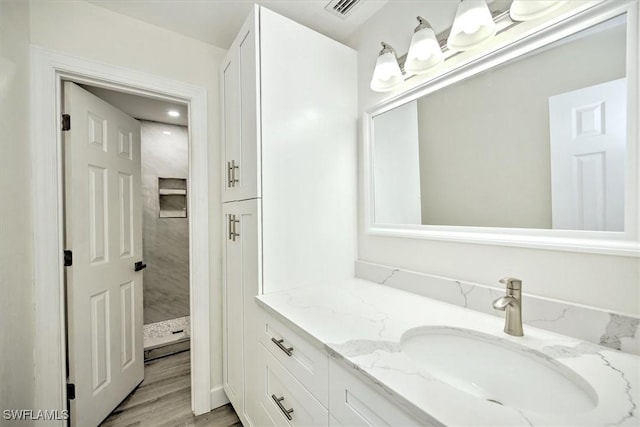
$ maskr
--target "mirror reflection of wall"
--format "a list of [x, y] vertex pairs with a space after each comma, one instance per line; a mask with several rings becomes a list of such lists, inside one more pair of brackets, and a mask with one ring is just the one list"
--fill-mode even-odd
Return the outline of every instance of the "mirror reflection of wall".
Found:
[[[624, 152], [626, 141], [626, 87], [624, 78], [626, 67], [626, 18], [620, 16], [481, 73], [443, 88], [374, 118], [374, 206], [376, 223], [528, 228], [550, 228], [623, 231], [624, 191]], [[417, 133], [399, 128], [417, 120]], [[419, 183], [415, 183], [415, 147], [417, 143]], [[611, 170], [621, 171], [615, 176], [606, 175]], [[391, 124], [403, 122], [395, 131]], [[421, 220], [413, 222], [417, 211]]]

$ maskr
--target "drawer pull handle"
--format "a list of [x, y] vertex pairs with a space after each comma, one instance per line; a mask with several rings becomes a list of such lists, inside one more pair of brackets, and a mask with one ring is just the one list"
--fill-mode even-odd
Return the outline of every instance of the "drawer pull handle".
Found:
[[294, 412], [294, 409], [286, 409], [281, 402], [284, 400], [284, 396], [279, 398], [274, 394], [270, 395], [274, 401], [279, 408], [287, 418], [287, 419], [291, 421], [292, 419], [291, 415], [290, 414]]
[[294, 347], [288, 347], [288, 348], [283, 345], [284, 340], [283, 339], [277, 340], [278, 339], [272, 337], [271, 340], [274, 343], [286, 354], [290, 357], [292, 356], [293, 348]]

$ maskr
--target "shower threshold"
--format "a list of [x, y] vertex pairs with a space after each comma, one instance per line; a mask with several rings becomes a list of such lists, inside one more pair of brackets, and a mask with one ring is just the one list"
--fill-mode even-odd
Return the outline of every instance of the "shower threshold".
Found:
[[170, 355], [179, 350], [182, 351], [189, 349], [190, 335], [190, 315], [178, 318], [166, 320], [143, 325], [143, 342], [145, 357], [147, 361], [147, 354], [153, 354], [157, 355], [168, 351]]

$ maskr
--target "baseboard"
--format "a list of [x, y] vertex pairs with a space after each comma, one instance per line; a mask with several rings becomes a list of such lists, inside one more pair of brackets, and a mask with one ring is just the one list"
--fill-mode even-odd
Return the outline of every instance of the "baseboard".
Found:
[[214, 409], [220, 407], [229, 403], [229, 399], [226, 395], [222, 386], [211, 389], [211, 409]]

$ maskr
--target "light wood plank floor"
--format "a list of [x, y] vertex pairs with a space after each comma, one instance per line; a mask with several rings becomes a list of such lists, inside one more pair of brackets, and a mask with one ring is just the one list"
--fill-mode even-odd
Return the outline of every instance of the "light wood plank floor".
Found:
[[191, 413], [190, 396], [190, 352], [186, 351], [181, 353], [152, 361], [145, 364], [145, 378], [138, 388], [117, 407], [101, 425], [105, 427], [117, 426], [122, 427], [142, 427], [146, 426], [183, 427], [189, 426], [200, 427], [206, 426], [217, 427], [242, 427], [239, 419], [230, 404], [196, 417]]

